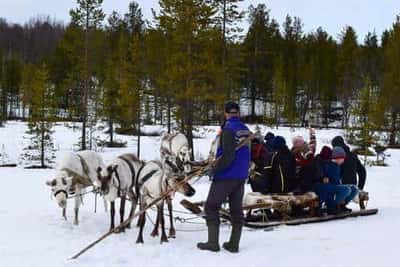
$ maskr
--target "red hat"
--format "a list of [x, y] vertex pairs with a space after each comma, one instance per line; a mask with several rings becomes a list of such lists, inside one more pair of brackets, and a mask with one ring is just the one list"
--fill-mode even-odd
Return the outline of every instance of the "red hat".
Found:
[[323, 160], [328, 160], [332, 159], [332, 149], [330, 147], [326, 146], [324, 146], [321, 150], [320, 155]]

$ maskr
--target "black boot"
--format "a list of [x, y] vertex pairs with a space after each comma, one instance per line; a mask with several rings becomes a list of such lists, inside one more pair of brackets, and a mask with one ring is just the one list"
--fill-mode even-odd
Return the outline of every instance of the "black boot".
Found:
[[208, 241], [204, 243], [198, 243], [197, 246], [200, 250], [207, 250], [211, 251], [216, 252], [220, 251], [219, 240], [219, 223], [215, 222], [209, 222], [208, 224], [207, 222], [208, 230]]
[[222, 247], [232, 253], [237, 253], [239, 250], [239, 244], [241, 236], [242, 229], [242, 225], [238, 224], [240, 225], [232, 225], [231, 235], [230, 238], [229, 242], [225, 242]]
[[340, 210], [341, 208], [341, 212], [346, 213], [351, 213], [352, 211], [352, 209], [346, 207], [346, 204], [342, 204]]

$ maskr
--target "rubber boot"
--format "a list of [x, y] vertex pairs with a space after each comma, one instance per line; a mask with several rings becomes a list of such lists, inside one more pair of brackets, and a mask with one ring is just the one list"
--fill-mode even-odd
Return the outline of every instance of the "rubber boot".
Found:
[[213, 222], [209, 222], [211, 223], [207, 223], [208, 229], [208, 241], [204, 243], [198, 243], [197, 246], [200, 250], [208, 250], [213, 252], [217, 252], [220, 251], [219, 240], [219, 223]]
[[232, 225], [231, 235], [230, 238], [229, 242], [225, 242], [222, 247], [232, 253], [238, 253], [239, 251], [239, 244], [241, 236], [242, 229], [242, 225]]

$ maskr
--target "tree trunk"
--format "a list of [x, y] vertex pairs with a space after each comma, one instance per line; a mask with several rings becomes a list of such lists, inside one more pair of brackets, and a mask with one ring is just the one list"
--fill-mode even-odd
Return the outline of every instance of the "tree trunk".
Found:
[[140, 154], [141, 136], [141, 114], [140, 97], [140, 92], [139, 95], [138, 107], [137, 114], [137, 147], [137, 156], [140, 160]]
[[114, 127], [112, 126], [114, 126], [112, 120], [109, 120], [109, 128], [110, 140], [110, 144], [113, 144], [114, 142], [113, 135], [114, 131]]
[[171, 131], [171, 102], [170, 97], [167, 97], [167, 122], [168, 132], [170, 135]]
[[396, 111], [392, 111], [391, 118], [391, 127], [390, 131], [389, 144], [391, 145], [395, 145], [396, 143], [396, 132], [397, 128], [396, 125], [397, 117], [397, 113]]

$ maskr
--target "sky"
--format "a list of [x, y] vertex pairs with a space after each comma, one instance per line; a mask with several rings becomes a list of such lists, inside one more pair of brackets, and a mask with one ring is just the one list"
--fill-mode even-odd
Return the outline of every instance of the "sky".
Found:
[[[272, 15], [281, 25], [287, 14], [300, 17], [303, 22], [305, 32], [315, 31], [320, 25], [336, 39], [346, 25], [350, 25], [355, 28], [360, 42], [364, 40], [365, 35], [370, 31], [375, 31], [379, 35], [386, 29], [390, 28], [395, 20], [396, 15], [400, 15], [400, 0], [244, 0], [240, 5], [243, 10], [246, 10], [250, 4], [256, 5], [260, 3], [266, 4]], [[39, 15], [49, 15], [67, 23], [69, 20], [69, 9], [76, 6], [76, 0], [0, 0], [0, 16], [10, 22], [23, 23], [27, 21], [32, 17]], [[127, 11], [130, 0], [104, 0], [103, 5], [104, 10], [108, 15], [114, 10], [123, 13]], [[159, 10], [158, 0], [136, 0], [142, 9], [145, 18], [151, 20], [152, 16], [151, 9]], [[244, 27], [247, 27], [248, 23], [243, 23]]]

